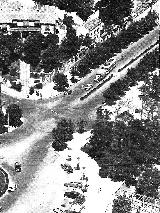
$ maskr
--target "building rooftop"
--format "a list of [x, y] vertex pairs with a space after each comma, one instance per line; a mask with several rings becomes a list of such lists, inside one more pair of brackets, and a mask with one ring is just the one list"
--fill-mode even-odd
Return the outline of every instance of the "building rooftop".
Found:
[[21, 6], [20, 8], [13, 8], [5, 6], [0, 5], [0, 22], [3, 23], [11, 23], [12, 21], [12, 19], [17, 19], [34, 20], [40, 20], [41, 23], [50, 23], [54, 24], [56, 20], [57, 18], [58, 20], [58, 16], [55, 10], [55, 7], [45, 6], [40, 9], [36, 6], [32, 7], [25, 7]]

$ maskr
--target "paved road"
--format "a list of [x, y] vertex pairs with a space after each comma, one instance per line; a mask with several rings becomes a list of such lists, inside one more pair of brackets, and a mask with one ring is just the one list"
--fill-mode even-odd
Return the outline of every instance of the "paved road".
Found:
[[[19, 202], [19, 199], [25, 194], [30, 193], [26, 190], [34, 179], [36, 174], [40, 169], [43, 162], [48, 155], [48, 151], [51, 145], [52, 140], [51, 131], [56, 124], [57, 120], [61, 117], [72, 118], [70, 119], [76, 120], [81, 117], [89, 120], [93, 120], [92, 110], [96, 107], [100, 105], [102, 100], [102, 93], [108, 86], [109, 88], [110, 83], [123, 76], [126, 72], [126, 70], [118, 75], [95, 93], [84, 101], [79, 100], [80, 96], [85, 93], [81, 88], [83, 84], [87, 84], [91, 82], [94, 78], [98, 70], [95, 70], [75, 85], [72, 88], [73, 92], [70, 96], [66, 96], [60, 95], [48, 101], [37, 101], [35, 102], [27, 100], [22, 100], [21, 104], [23, 105], [25, 112], [25, 117], [27, 120], [24, 125], [12, 132], [6, 135], [0, 136], [0, 141], [4, 143], [0, 145], [0, 156], [4, 157], [4, 163], [7, 163], [10, 167], [13, 173], [13, 166], [16, 161], [21, 161], [23, 170], [20, 174], [15, 174], [18, 185], [18, 189], [15, 193], [8, 195], [1, 200], [3, 204], [4, 209], [9, 209], [15, 203]], [[120, 55], [113, 72], [115, 72], [130, 60], [158, 40], [158, 29], [156, 29], [142, 39], [136, 44], [133, 45], [126, 50], [125, 49], [122, 55]], [[31, 106], [32, 109], [30, 113], [26, 106]], [[52, 162], [53, 162], [57, 155], [53, 152], [53, 157]], [[6, 212], [9, 213], [14, 213], [14, 209]], [[37, 206], [37, 213], [42, 212]], [[32, 198], [30, 194], [28, 194], [28, 200]], [[48, 163], [51, 163], [49, 160]], [[51, 108], [53, 111], [52, 113]]]

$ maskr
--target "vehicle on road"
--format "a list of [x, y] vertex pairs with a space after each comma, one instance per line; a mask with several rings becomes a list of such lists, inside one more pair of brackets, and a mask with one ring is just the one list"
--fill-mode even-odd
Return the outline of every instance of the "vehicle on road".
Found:
[[83, 89], [87, 91], [92, 88], [94, 86], [91, 84], [87, 84], [85, 87], [84, 84], [82, 88], [85, 88]]
[[15, 171], [17, 172], [21, 172], [21, 164], [18, 162], [16, 162], [15, 165]]
[[110, 58], [107, 62], [113, 62], [115, 59], [114, 58]]
[[8, 192], [13, 192], [17, 189], [17, 185], [15, 183], [13, 186], [9, 186], [8, 188]]
[[109, 74], [105, 80], [109, 81], [113, 76], [113, 74], [110, 75]]
[[96, 74], [96, 79], [95, 77], [94, 82], [99, 82], [104, 78], [103, 75], [99, 74]]
[[64, 92], [64, 95], [68, 95], [72, 94], [72, 90], [68, 90]]
[[62, 209], [58, 208], [54, 208], [53, 211], [55, 213], [63, 213], [64, 211]]

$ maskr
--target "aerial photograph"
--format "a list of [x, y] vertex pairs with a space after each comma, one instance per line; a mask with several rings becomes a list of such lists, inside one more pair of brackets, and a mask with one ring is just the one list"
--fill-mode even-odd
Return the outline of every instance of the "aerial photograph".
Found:
[[159, 50], [159, 26], [160, 0], [0, 0], [0, 213], [156, 213], [160, 213], [160, 95]]

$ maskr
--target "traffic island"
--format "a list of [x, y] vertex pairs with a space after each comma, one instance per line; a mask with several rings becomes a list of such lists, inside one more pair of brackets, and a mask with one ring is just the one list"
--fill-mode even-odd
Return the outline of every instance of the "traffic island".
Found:
[[1, 168], [0, 169], [0, 197], [7, 191], [9, 182], [8, 174]]

